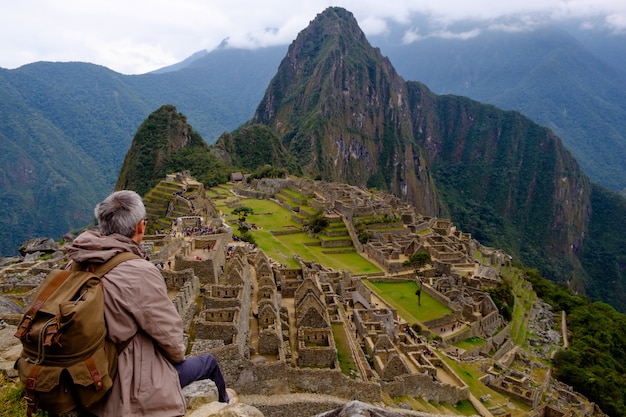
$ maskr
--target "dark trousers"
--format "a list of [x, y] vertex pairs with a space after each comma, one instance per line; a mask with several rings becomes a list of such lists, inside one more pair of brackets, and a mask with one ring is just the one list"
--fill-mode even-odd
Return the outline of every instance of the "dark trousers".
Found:
[[229, 399], [226, 389], [226, 385], [222, 374], [216, 359], [213, 355], [208, 353], [195, 356], [191, 356], [187, 358], [182, 362], [174, 365], [178, 373], [181, 387], [184, 387], [195, 381], [209, 379], [215, 383], [218, 391], [218, 401], [228, 403]]

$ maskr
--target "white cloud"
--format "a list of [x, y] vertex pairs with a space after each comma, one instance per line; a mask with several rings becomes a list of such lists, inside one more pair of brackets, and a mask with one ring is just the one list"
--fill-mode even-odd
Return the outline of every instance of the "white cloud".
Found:
[[[465, 0], [337, 0], [331, 3], [327, 0], [309, 0], [302, 2], [287, 0], [230, 0], [226, 1], [180, 0], [175, 2], [162, 0], [109, 0], [103, 3], [79, 0], [23, 0], [4, 3], [0, 20], [0, 67], [12, 68], [39, 60], [93, 62], [123, 73], [142, 73], [178, 62], [200, 50], [214, 48], [227, 37], [231, 46], [256, 47], [290, 43], [318, 14], [331, 5], [343, 7], [352, 12], [367, 36], [385, 33], [397, 25], [408, 28], [415, 27], [410, 20], [417, 14], [430, 17], [430, 28], [410, 29], [404, 33], [404, 42], [411, 42], [425, 36], [438, 36], [468, 38], [476, 35], [478, 28], [513, 31], [531, 27], [537, 19], [579, 17], [605, 17], [599, 20], [616, 33], [626, 33], [626, 2], [621, 0], [482, 0], [476, 3]], [[451, 30], [453, 23], [474, 21], [474, 26]]]
[[409, 44], [420, 40], [424, 38], [419, 32], [419, 29], [413, 29], [405, 31], [405, 32], [402, 39], [402, 43], [407, 44]]
[[614, 14], [607, 16], [606, 20], [610, 28], [617, 34], [626, 33], [626, 12], [621, 14]]

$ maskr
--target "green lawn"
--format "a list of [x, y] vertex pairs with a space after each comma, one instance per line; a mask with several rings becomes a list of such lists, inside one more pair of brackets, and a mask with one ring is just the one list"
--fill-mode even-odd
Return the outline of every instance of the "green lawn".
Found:
[[454, 346], [463, 349], [467, 351], [471, 351], [484, 345], [486, 342], [485, 340], [477, 337], [473, 337], [454, 343]]
[[397, 309], [399, 315], [410, 323], [429, 321], [443, 316], [453, 311], [449, 308], [430, 296], [423, 290], [421, 294], [421, 307], [418, 303], [417, 297], [415, 293], [418, 287], [415, 282], [392, 283], [380, 282], [372, 282], [366, 279], [365, 283], [377, 293], [382, 298], [393, 307]]
[[[336, 254], [328, 254], [329, 249], [318, 246], [310, 246], [305, 243], [319, 243], [319, 239], [310, 237], [304, 232], [298, 232], [302, 226], [292, 219], [293, 212], [270, 200], [248, 199], [241, 199], [237, 205], [251, 208], [254, 212], [246, 218], [247, 223], [255, 225], [257, 229], [251, 231], [256, 243], [265, 253], [269, 257], [289, 267], [295, 268], [299, 266], [292, 256], [296, 254], [306, 261], [313, 261], [336, 270], [345, 270], [353, 274], [359, 275], [382, 272], [379, 268], [356, 252]], [[225, 219], [236, 231], [237, 227], [238, 216], [232, 214], [233, 207], [227, 207], [225, 199], [213, 200], [217, 206], [225, 215]], [[283, 235], [273, 235], [271, 231], [293, 231], [297, 233]]]
[[333, 336], [337, 350], [337, 355], [341, 370], [343, 374], [353, 379], [352, 371], [357, 372], [358, 370], [350, 349], [347, 335], [343, 324], [337, 323], [332, 325]]
[[478, 398], [485, 395], [489, 395], [490, 399], [484, 405], [488, 408], [496, 408], [501, 407], [510, 412], [513, 417], [524, 417], [531, 408], [527, 405], [514, 400], [482, 384], [478, 379], [484, 374], [478, 370], [474, 364], [462, 362], [458, 362], [444, 355], [437, 355], [446, 362], [454, 371], [469, 387], [473, 395]]

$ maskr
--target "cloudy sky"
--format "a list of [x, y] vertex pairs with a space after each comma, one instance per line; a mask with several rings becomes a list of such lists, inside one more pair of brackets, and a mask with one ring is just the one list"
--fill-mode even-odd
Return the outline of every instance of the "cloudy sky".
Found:
[[[251, 47], [289, 44], [314, 17], [328, 6], [341, 6], [352, 12], [367, 36], [385, 33], [394, 25], [406, 26], [405, 41], [416, 41], [425, 36], [473, 36], [479, 30], [511, 30], [532, 26], [535, 22], [547, 19], [586, 18], [590, 25], [602, 25], [613, 32], [626, 33], [626, 0], [337, 0], [333, 2], [322, 0], [167, 0], [114, 0], [100, 1], [78, 0], [22, 0], [3, 3], [0, 15], [0, 67], [11, 69], [36, 61], [79, 61], [95, 63], [125, 74], [139, 74], [179, 62], [201, 49], [211, 50], [228, 37], [230, 46]], [[412, 19], [417, 13], [428, 16], [431, 22], [428, 29], [412, 24]], [[463, 32], [453, 30], [455, 22], [464, 22]]]

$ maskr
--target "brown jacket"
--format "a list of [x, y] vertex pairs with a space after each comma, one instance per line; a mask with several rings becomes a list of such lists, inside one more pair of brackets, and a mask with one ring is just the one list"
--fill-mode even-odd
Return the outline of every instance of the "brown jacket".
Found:
[[76, 238], [68, 250], [71, 258], [79, 262], [104, 262], [118, 253], [130, 251], [144, 258], [131, 260], [121, 263], [103, 277], [103, 284], [105, 300], [105, 316], [109, 338], [114, 342], [122, 345], [128, 343], [119, 355], [118, 370], [112, 388], [103, 401], [90, 411], [98, 416], [147, 416], [164, 417], [181, 416], [185, 414], [185, 403], [180, 386], [177, 372], [171, 363], [183, 362], [185, 350], [183, 339], [182, 320], [168, 297], [165, 283], [158, 269], [148, 261], [144, 250], [130, 239], [120, 235], [103, 236], [93, 231], [86, 231]]

